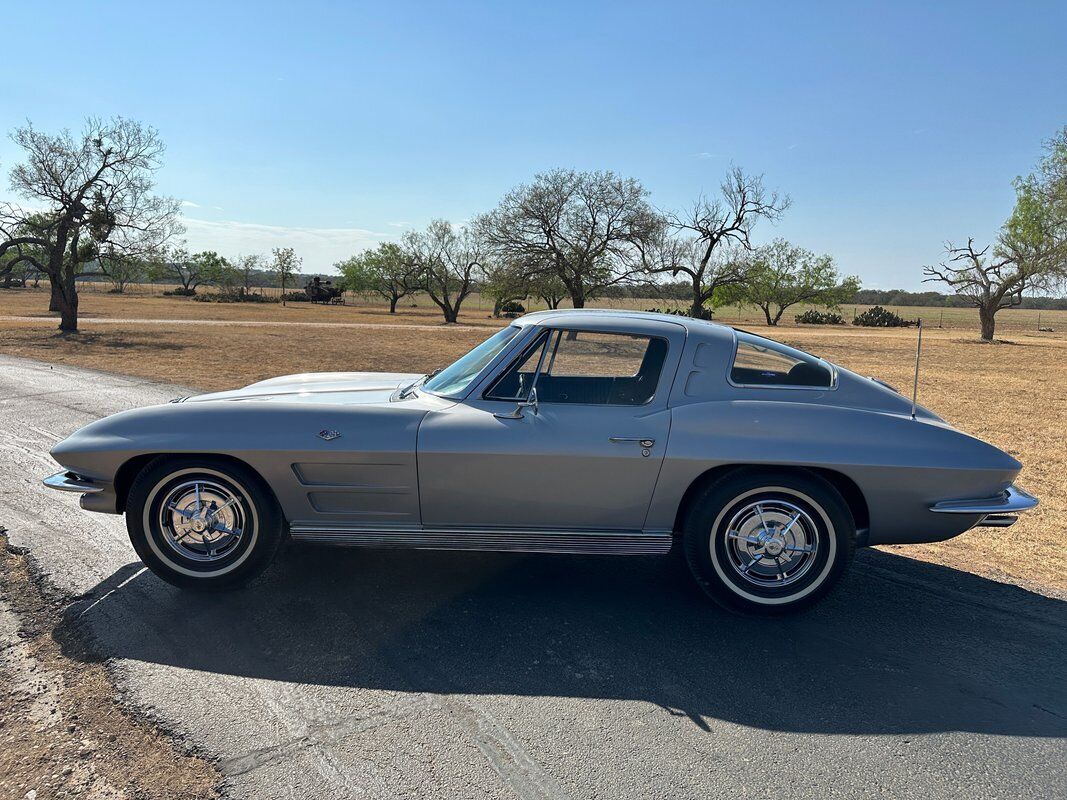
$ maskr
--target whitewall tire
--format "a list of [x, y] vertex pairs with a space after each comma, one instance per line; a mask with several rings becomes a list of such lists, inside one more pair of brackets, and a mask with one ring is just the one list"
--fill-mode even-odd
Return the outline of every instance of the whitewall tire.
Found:
[[734, 611], [770, 615], [795, 611], [815, 603], [833, 588], [847, 568], [855, 547], [855, 522], [845, 501], [832, 485], [815, 474], [745, 470], [729, 474], [705, 488], [688, 509], [682, 534], [686, 559], [697, 583], [713, 600]]

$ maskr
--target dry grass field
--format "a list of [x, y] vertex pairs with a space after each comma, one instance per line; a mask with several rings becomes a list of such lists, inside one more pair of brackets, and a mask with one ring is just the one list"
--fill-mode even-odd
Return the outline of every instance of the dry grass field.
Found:
[[[204, 389], [221, 389], [291, 372], [345, 370], [393, 370], [423, 372], [442, 366], [487, 336], [489, 329], [502, 324], [475, 301], [469, 304], [458, 326], [443, 326], [437, 309], [420, 297], [418, 308], [405, 307], [393, 317], [377, 304], [324, 307], [300, 303], [287, 305], [220, 305], [142, 294], [126, 297], [86, 291], [82, 299], [83, 331], [75, 336], [59, 336], [53, 315], [48, 314], [45, 290], [0, 292], [0, 352], [165, 380]], [[970, 309], [946, 309], [945, 328], [927, 328], [919, 400], [957, 426], [1012, 453], [1026, 465], [1019, 483], [1040, 497], [1043, 504], [1010, 529], [978, 529], [945, 543], [894, 549], [906, 555], [1029, 586], [1067, 592], [1067, 424], [1067, 312], [1043, 312], [1041, 325], [1056, 328], [1052, 333], [1037, 332], [1036, 312], [1008, 311], [998, 317], [1002, 343], [980, 345]], [[750, 310], [742, 310], [740, 324], [904, 388], [910, 386], [915, 342], [915, 329], [807, 328], [788, 325], [768, 332]], [[904, 309], [909, 317], [920, 313], [935, 326], [940, 309]], [[719, 316], [726, 324], [738, 324], [736, 311]]]

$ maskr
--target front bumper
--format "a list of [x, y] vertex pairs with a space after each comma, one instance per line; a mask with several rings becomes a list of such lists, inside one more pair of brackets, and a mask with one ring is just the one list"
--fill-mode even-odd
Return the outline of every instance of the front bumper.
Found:
[[114, 514], [119, 512], [117, 506], [117, 497], [113, 483], [106, 481], [92, 479], [71, 471], [63, 471], [43, 479], [43, 484], [47, 487], [61, 491], [76, 493], [80, 494], [79, 504], [83, 509], [96, 512]]
[[1005, 491], [994, 497], [978, 499], [952, 500], [939, 502], [930, 507], [930, 511], [937, 513], [973, 515], [982, 515], [982, 519], [977, 523], [977, 527], [1008, 527], [1017, 520], [1017, 512], [1029, 510], [1039, 505], [1038, 499], [1016, 486], [1010, 484]]
[[94, 483], [89, 479], [69, 471], [62, 471], [43, 479], [42, 483], [47, 487], [58, 490], [85, 494], [90, 493], [97, 493], [103, 491], [103, 487]]

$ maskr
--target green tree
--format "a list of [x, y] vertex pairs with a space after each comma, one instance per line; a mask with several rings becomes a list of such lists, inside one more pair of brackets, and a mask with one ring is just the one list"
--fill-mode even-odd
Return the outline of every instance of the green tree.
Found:
[[382, 243], [378, 247], [348, 258], [334, 265], [343, 277], [344, 288], [356, 292], [378, 294], [389, 302], [389, 314], [395, 313], [398, 301], [417, 289], [413, 262], [400, 245], [393, 243]]
[[557, 309], [568, 296], [567, 288], [556, 274], [542, 271], [534, 275], [530, 282], [529, 288], [530, 294], [542, 300], [551, 309]]
[[174, 281], [187, 293], [194, 293], [201, 285], [219, 285], [226, 277], [225, 271], [229, 265], [225, 258], [214, 251], [202, 251], [191, 255], [185, 248], [180, 247], [166, 253], [152, 262], [149, 268], [149, 279], [156, 281]]
[[229, 263], [229, 270], [232, 274], [232, 280], [236, 293], [243, 298], [253, 294], [253, 289], [260, 285], [259, 281], [262, 273], [262, 260], [260, 255], [239, 255]]
[[302, 259], [296, 256], [293, 248], [273, 248], [272, 253], [272, 262], [268, 268], [281, 288], [283, 305], [285, 301], [284, 297], [287, 284], [291, 283], [299, 269]]
[[136, 256], [127, 256], [121, 253], [113, 253], [108, 250], [99, 254], [99, 266], [101, 274], [107, 277], [113, 287], [112, 291], [116, 293], [124, 293], [128, 284], [141, 282], [147, 276], [149, 264], [144, 258]]
[[521, 263], [498, 260], [494, 260], [484, 269], [480, 287], [483, 295], [494, 301], [493, 316], [500, 317], [504, 307], [509, 303], [526, 299], [530, 295], [532, 284], [536, 279], [531, 277], [534, 273]]
[[817, 254], [779, 238], [768, 245], [757, 249], [751, 255], [751, 262], [745, 282], [721, 291], [719, 299], [723, 304], [746, 301], [758, 306], [764, 313], [768, 326], [776, 326], [789, 307], [801, 303], [834, 307], [850, 299], [861, 286], [858, 277], [841, 277], [831, 256]]

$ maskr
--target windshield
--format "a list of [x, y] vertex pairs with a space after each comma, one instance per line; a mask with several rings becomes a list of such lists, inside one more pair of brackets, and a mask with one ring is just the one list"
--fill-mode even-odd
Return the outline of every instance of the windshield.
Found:
[[429, 379], [423, 385], [422, 389], [448, 398], [462, 393], [487, 364], [495, 358], [518, 333], [521, 328], [510, 326], [501, 330]]

